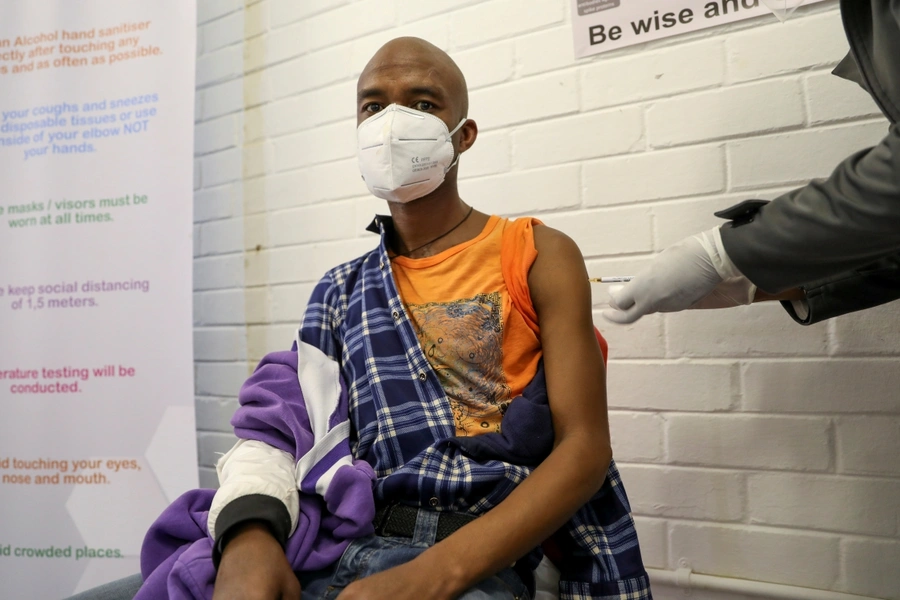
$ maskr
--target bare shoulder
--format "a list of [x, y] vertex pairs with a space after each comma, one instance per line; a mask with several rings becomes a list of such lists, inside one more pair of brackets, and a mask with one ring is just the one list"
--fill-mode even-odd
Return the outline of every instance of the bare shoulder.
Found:
[[559, 297], [559, 291], [564, 289], [570, 292], [576, 297], [583, 296], [586, 291], [589, 297], [589, 283], [582, 253], [576, 243], [565, 233], [544, 225], [536, 225], [534, 229], [534, 240], [538, 255], [529, 274], [529, 282], [535, 307], [539, 310], [544, 300], [548, 300], [552, 297]]

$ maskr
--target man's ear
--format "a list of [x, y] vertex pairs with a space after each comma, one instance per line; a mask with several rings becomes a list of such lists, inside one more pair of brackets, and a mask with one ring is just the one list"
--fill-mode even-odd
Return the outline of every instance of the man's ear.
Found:
[[461, 154], [470, 148], [474, 144], [478, 134], [478, 128], [476, 123], [474, 120], [468, 119], [459, 130], [459, 135], [458, 152]]

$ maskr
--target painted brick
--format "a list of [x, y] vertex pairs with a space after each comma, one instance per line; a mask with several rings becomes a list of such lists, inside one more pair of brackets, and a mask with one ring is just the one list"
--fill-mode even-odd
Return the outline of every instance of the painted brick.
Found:
[[882, 122], [855, 124], [785, 133], [751, 139], [729, 142], [727, 146], [730, 169], [730, 185], [731, 189], [759, 186], [806, 182], [816, 177], [827, 177], [840, 162], [854, 152], [876, 144], [887, 135], [887, 126]]
[[218, 489], [218, 478], [215, 469], [207, 467], [199, 467], [199, 484], [200, 488], [209, 489]]
[[238, 287], [243, 285], [243, 262], [241, 254], [232, 254], [234, 255], [217, 256], [195, 259], [193, 272], [194, 290], [197, 291]]
[[559, 2], [531, 2], [527, 0], [491, 0], [479, 3], [476, 7], [457, 10], [450, 14], [451, 26], [453, 33], [453, 42], [455, 47], [468, 47], [494, 40], [513, 37], [525, 32], [561, 22], [565, 17], [565, 6]]
[[759, 356], [825, 356], [828, 351], [828, 335], [827, 324], [819, 324], [807, 327], [797, 327], [778, 303], [763, 303], [754, 305], [723, 310], [694, 310], [665, 315], [667, 331], [668, 357], [736, 357]]
[[193, 293], [192, 312], [192, 323], [194, 327], [199, 326], [203, 324], [201, 315], [202, 313], [199, 300], [199, 297], [202, 296], [202, 293]]
[[658, 250], [663, 250], [685, 238], [723, 224], [724, 220], [715, 216], [714, 213], [739, 203], [750, 197], [761, 199], [772, 199], [791, 189], [789, 188], [780, 188], [775, 190], [755, 191], [751, 193], [718, 195], [701, 199], [665, 202], [651, 207], [654, 220], [654, 247]]
[[244, 197], [264, 200], [266, 209], [277, 210], [326, 201], [353, 198], [368, 193], [364, 183], [360, 178], [357, 160], [354, 158], [349, 160], [334, 162], [294, 171], [269, 175], [244, 182]]
[[273, 287], [271, 293], [272, 297], [271, 304], [272, 318], [275, 322], [300, 324], [308, 301], [312, 293], [315, 284], [311, 282], [297, 285], [281, 285]]
[[[595, 310], [593, 316], [594, 325], [599, 329], [609, 345], [609, 353], [612, 360], [635, 358], [660, 358], [665, 356], [665, 342], [663, 324], [663, 318], [659, 315], [649, 315], [630, 325], [614, 325], [601, 316], [601, 310]], [[605, 305], [608, 301], [608, 294], [604, 294], [602, 301]], [[594, 292], [594, 299], [598, 298], [598, 293]]]
[[814, 125], [847, 119], [881, 115], [880, 111], [871, 96], [855, 83], [832, 75], [830, 71], [826, 71], [810, 75], [804, 79], [804, 83], [810, 124]]
[[310, 203], [323, 201], [338, 200], [355, 197], [369, 193], [360, 175], [357, 158], [355, 158], [315, 166], [301, 171], [305, 180], [305, 185], [294, 191], [296, 195], [300, 189], [302, 194]]
[[480, 47], [458, 53], [454, 53], [453, 58], [465, 77], [467, 86], [470, 91], [486, 86], [504, 82], [512, 78], [515, 70], [515, 46], [513, 41], [509, 40]]
[[230, 450], [237, 441], [237, 439], [233, 434], [213, 432], [198, 432], [198, 460], [200, 465], [206, 467], [214, 467], [219, 458]]
[[664, 48], [656, 51], [610, 58], [606, 56], [595, 57], [593, 64], [584, 67], [580, 74], [582, 109], [586, 110], [669, 96], [688, 91], [719, 86], [725, 79], [724, 51], [723, 40], [714, 39], [695, 43]]
[[470, 108], [469, 115], [478, 122], [481, 129], [486, 131], [514, 124], [532, 121], [541, 122], [551, 117], [577, 112], [578, 108], [577, 85], [575, 73], [571, 71], [537, 76], [476, 91], [470, 94]]
[[362, 36], [391, 27], [396, 21], [395, 8], [393, 2], [384, 2], [380, 0], [358, 0], [348, 6], [342, 7], [316, 16], [304, 21], [306, 27], [304, 33], [306, 37], [305, 43], [313, 50], [330, 46], [341, 42], [353, 40]]
[[271, 245], [274, 247], [348, 238], [354, 235], [353, 227], [354, 222], [344, 217], [353, 207], [353, 202], [340, 202], [269, 213], [268, 224]]
[[647, 131], [648, 143], [655, 148], [744, 135], [801, 126], [804, 122], [805, 116], [800, 84], [797, 80], [785, 79], [702, 92], [659, 101], [647, 109]]
[[583, 255], [587, 257], [645, 252], [649, 250], [651, 245], [651, 232], [649, 211], [642, 207], [627, 207], [621, 208], [548, 214], [541, 216], [542, 221], [549, 226], [558, 229], [571, 237], [578, 245]]
[[202, 97], [203, 112], [202, 116], [203, 120], [213, 119], [220, 116], [240, 111], [244, 105], [244, 83], [240, 78], [223, 83], [217, 84], [198, 92]]
[[331, 161], [355, 157], [357, 148], [356, 137], [356, 121], [347, 119], [330, 125], [325, 125], [285, 137], [275, 139], [272, 143], [274, 151], [273, 170], [280, 171], [293, 169]]
[[243, 6], [243, 0], [198, 0], [197, 5], [197, 20], [199, 25], [221, 17], [235, 11], [239, 11]]
[[343, 5], [350, 3], [351, 0], [304, 0], [302, 3], [295, 0], [270, 0], [271, 4], [271, 17], [273, 27], [294, 23], [306, 18], [326, 11], [335, 9]]
[[[200, 323], [210, 325], [232, 325], [243, 324], [245, 317], [245, 296], [243, 288], [221, 291], [207, 292], [195, 295], [194, 306], [199, 308]], [[198, 266], [195, 265], [195, 273]]]
[[721, 411], [730, 410], [734, 401], [734, 390], [737, 377], [735, 364], [717, 364], [641, 362], [617, 362], [615, 368], [610, 370], [608, 377], [609, 403], [612, 407], [652, 410], [699, 411]]
[[446, 51], [451, 50], [450, 39], [449, 21], [444, 17], [438, 17], [398, 27], [355, 39], [351, 44], [351, 64], [352, 68], [350, 75], [354, 81], [358, 78], [365, 66], [380, 47], [394, 38], [408, 36], [417, 37], [425, 40]]
[[518, 37], [515, 39], [516, 59], [519, 76], [526, 76], [565, 68], [575, 64], [574, 53], [572, 45], [572, 28], [565, 26]]
[[201, 87], [239, 77], [242, 73], [243, 67], [242, 48], [238, 45], [234, 45], [219, 50], [215, 52], [198, 57], [196, 64], [196, 86]]
[[276, 150], [273, 143], [268, 141], [249, 144], [244, 144], [241, 149], [242, 167], [242, 177], [246, 179], [265, 174], [270, 171], [275, 163]]
[[506, 216], [532, 213], [560, 208], [577, 206], [580, 202], [580, 165], [567, 165], [559, 168], [519, 172], [468, 180], [462, 193], [466, 199], [480, 210]]
[[889, 303], [884, 305], [867, 310], [848, 314], [833, 320], [833, 337], [835, 352], [839, 355], [900, 355], [900, 345], [896, 344], [900, 336], [900, 315], [895, 304]]
[[[741, 526], [723, 526], [682, 523], [671, 523], [670, 528], [670, 561], [674, 562], [682, 558], [686, 559], [696, 573], [733, 577], [822, 589], [832, 589], [837, 582], [839, 575], [839, 537], [827, 535], [812, 535], [799, 532], [749, 528]], [[802, 568], [797, 568], [797, 557], [802, 557]]]
[[718, 144], [698, 147], [636, 154], [593, 161], [584, 165], [585, 205], [614, 205], [719, 192], [725, 189], [724, 148]]
[[529, 125], [513, 132], [513, 160], [517, 168], [531, 168], [606, 156], [626, 154], [643, 150], [645, 146], [643, 135], [643, 112], [638, 106], [579, 115]]
[[744, 367], [744, 406], [746, 410], [764, 412], [841, 413], [891, 412], [897, 409], [897, 390], [900, 385], [900, 371], [895, 360], [882, 359], [850, 360], [830, 359], [826, 361], [762, 361], [749, 364]]
[[423, 2], [420, 0], [397, 0], [397, 15], [401, 22], [405, 23], [409, 23], [421, 20], [438, 14], [447, 13], [460, 9], [466, 6], [483, 2], [483, 0], [433, 0], [429, 2]]
[[616, 461], [633, 462], [657, 462], [663, 460], [663, 447], [664, 425], [662, 417], [655, 414], [619, 411], [613, 410], [609, 412], [609, 422], [613, 452]]
[[241, 151], [237, 148], [233, 148], [205, 156], [201, 159], [202, 179], [204, 187], [211, 187], [240, 180], [242, 172], [241, 165]]
[[254, 72], [250, 71], [246, 72], [243, 79], [243, 83], [242, 100], [245, 106], [250, 107], [256, 106], [270, 101], [274, 98], [273, 83], [273, 79], [271, 70], [268, 69]]
[[346, 44], [308, 54], [271, 68], [267, 72], [273, 98], [278, 99], [309, 91], [339, 82], [346, 78], [351, 71], [351, 47]]
[[280, 249], [269, 252], [271, 269], [269, 281], [273, 283], [317, 282], [326, 271], [342, 263], [362, 255], [377, 246], [377, 238], [360, 239], [332, 242]]
[[202, 178], [202, 165], [200, 160], [194, 159], [193, 178], [193, 190], [195, 191], [199, 190], [202, 186], [203, 181]]
[[897, 459], [900, 454], [900, 416], [885, 416], [843, 417], [837, 419], [836, 428], [838, 464], [838, 472], [842, 473], [882, 475], [900, 477], [900, 463]]
[[349, 121], [355, 124], [355, 103], [356, 81], [349, 81], [264, 105], [260, 109], [261, 121], [258, 127], [264, 135], [277, 136], [311, 128], [311, 127], [337, 121]]
[[[634, 520], [640, 544], [641, 555], [645, 568], [654, 568], [663, 569], [667, 568], [667, 529], [665, 521], [646, 517], [636, 516]], [[653, 592], [656, 593], [656, 587]]]
[[244, 38], [244, 11], [237, 11], [200, 27], [202, 34], [204, 52], [209, 53], [228, 46], [241, 43]]
[[214, 431], [227, 433], [232, 431], [230, 420], [239, 406], [236, 398], [198, 397], [195, 402], [196, 409], [197, 429], [204, 431]]
[[196, 329], [193, 336], [194, 346], [194, 356], [196, 361], [245, 361], [247, 357], [246, 331], [241, 327], [226, 327], [224, 328], [210, 328]]
[[790, 20], [784, 24], [774, 22], [768, 25], [729, 35], [726, 41], [726, 48], [728, 63], [728, 76], [731, 81], [743, 81], [804, 70], [812, 67], [833, 66], [848, 52], [848, 46], [838, 11], [833, 11], [825, 14]]
[[631, 465], [620, 465], [620, 470], [634, 513], [647, 516], [711, 520], [722, 522], [742, 520], [744, 515], [744, 500], [745, 476], [741, 474], [706, 469], [662, 468], [655, 466]]
[[194, 106], [194, 118], [195, 124], [202, 119], [203, 111], [203, 95], [200, 93], [195, 93]]
[[236, 396], [249, 374], [247, 363], [214, 363], [198, 362], [196, 366], [196, 374], [195, 381], [197, 394], [211, 396]]
[[244, 219], [225, 219], [204, 224], [200, 227], [201, 233], [201, 254], [206, 255], [222, 254], [240, 251], [244, 249]]
[[240, 204], [240, 187], [236, 184], [225, 184], [227, 185], [199, 190], [194, 195], [194, 222], [199, 223], [231, 217], [234, 213], [234, 208]]
[[193, 250], [193, 258], [198, 258], [201, 254], [201, 234], [200, 227], [195, 224], [192, 228], [192, 237], [191, 235]]
[[244, 12], [244, 37], [247, 39], [267, 33], [271, 26], [271, 10], [272, 6], [269, 1], [263, 1], [246, 6]]
[[748, 481], [749, 516], [751, 523], [786, 526], [796, 528], [889, 536], [894, 535], [900, 522], [900, 481], [871, 480], [855, 477], [814, 476], [795, 474], [768, 473], [750, 475]]
[[461, 179], [491, 175], [508, 172], [511, 168], [511, 142], [509, 130], [499, 131], [479, 134], [474, 145], [460, 157], [459, 166], [459, 178]]
[[298, 323], [252, 326], [248, 328], [248, 353], [252, 363], [256, 364], [266, 355], [272, 352], [288, 350], [295, 339]]
[[841, 546], [846, 589], [854, 593], [892, 600], [900, 600], [900, 571], [897, 567], [900, 562], [900, 542], [893, 540], [844, 539]]
[[667, 418], [667, 455], [670, 463], [775, 470], [824, 471], [832, 466], [831, 427], [829, 419], [819, 418], [752, 416], [742, 415], [689, 415], [669, 414]]

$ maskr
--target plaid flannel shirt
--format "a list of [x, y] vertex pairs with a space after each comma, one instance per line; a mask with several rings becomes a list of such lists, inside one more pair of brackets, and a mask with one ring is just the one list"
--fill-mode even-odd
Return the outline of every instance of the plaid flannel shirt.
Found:
[[[381, 233], [381, 244], [368, 254], [328, 271], [314, 289], [301, 326], [301, 340], [317, 347], [339, 362], [349, 392], [353, 455], [370, 463], [376, 473], [375, 496], [377, 502], [399, 502], [433, 509], [481, 514], [500, 503], [533, 469], [496, 460], [475, 462], [449, 441], [455, 436], [454, 420], [444, 390], [424, 354], [394, 282], [384, 234], [389, 218], [377, 216], [370, 229]], [[564, 559], [556, 562], [561, 571], [560, 595], [563, 600], [651, 600], [651, 594], [630, 509], [617, 469], [613, 462], [603, 487], [551, 540]], [[540, 559], [539, 549], [527, 556], [534, 566]]]

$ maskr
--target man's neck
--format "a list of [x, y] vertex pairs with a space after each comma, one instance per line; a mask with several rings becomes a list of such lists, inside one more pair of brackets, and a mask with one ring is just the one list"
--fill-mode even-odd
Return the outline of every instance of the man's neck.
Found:
[[475, 237], [482, 230], [487, 216], [474, 212], [466, 219], [470, 209], [459, 196], [455, 187], [444, 191], [443, 186], [431, 194], [408, 203], [389, 203], [394, 229], [393, 235], [389, 242], [394, 253], [419, 258], [435, 255], [446, 249]]

